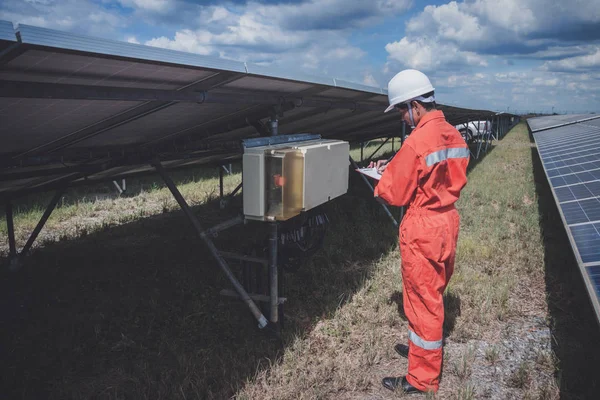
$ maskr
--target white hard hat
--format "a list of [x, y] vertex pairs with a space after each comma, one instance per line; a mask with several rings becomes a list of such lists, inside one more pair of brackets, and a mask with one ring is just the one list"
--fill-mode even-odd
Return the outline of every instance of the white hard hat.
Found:
[[387, 112], [393, 109], [395, 105], [417, 98], [427, 93], [434, 91], [434, 89], [428, 77], [420, 71], [412, 69], [407, 69], [400, 72], [393, 77], [388, 84], [388, 89], [389, 107], [384, 111]]

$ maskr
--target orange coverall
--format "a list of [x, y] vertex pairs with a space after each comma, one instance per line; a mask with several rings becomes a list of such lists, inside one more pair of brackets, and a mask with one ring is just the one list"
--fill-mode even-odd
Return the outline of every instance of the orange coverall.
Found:
[[409, 324], [409, 348], [407, 381], [419, 390], [438, 390], [442, 363], [442, 347], [444, 314], [443, 293], [453, 272], [459, 225], [459, 215], [454, 205], [467, 182], [466, 171], [469, 160], [469, 149], [458, 131], [446, 121], [442, 111], [436, 110], [425, 114], [394, 158], [388, 164], [375, 190], [374, 194], [394, 206], [410, 205], [400, 226], [399, 241], [402, 261], [401, 266], [403, 285], [403, 305]]

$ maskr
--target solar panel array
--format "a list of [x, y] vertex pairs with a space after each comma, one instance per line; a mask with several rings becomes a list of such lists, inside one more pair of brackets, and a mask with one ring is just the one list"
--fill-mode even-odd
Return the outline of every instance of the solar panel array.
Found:
[[541, 117], [534, 118], [530, 118], [528, 121], [530, 128], [533, 131], [548, 129], [552, 127], [557, 127], [579, 122], [584, 122], [587, 120], [595, 118], [595, 115], [581, 114], [569, 114], [567, 115], [556, 115]]
[[[267, 135], [270, 117], [279, 119], [279, 134], [309, 133], [352, 141], [361, 141], [400, 134], [401, 126], [397, 113], [382, 113], [388, 103], [386, 90], [336, 79], [298, 75], [272, 68], [154, 47], [77, 35], [21, 24], [15, 33], [11, 22], [0, 22], [0, 42], [4, 49], [0, 56], [0, 200], [54, 187], [64, 184], [77, 185], [153, 171], [148, 162], [159, 158], [167, 169], [204, 163], [223, 163], [240, 157], [240, 139]], [[450, 123], [455, 124], [475, 119], [490, 119], [492, 112], [440, 106]]]
[[600, 116], [592, 115], [579, 115], [577, 116], [563, 116], [562, 125], [557, 127], [558, 118], [552, 117], [542, 117], [529, 120], [529, 126], [534, 136], [543, 165], [571, 243], [595, 309], [597, 316], [600, 322]]

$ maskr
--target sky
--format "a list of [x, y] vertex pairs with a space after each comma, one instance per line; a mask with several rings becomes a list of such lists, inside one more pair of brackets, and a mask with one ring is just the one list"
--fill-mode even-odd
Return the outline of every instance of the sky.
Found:
[[1, 0], [0, 19], [77, 33], [271, 66], [308, 75], [331, 77], [384, 88], [395, 74], [406, 68], [420, 69], [430, 77], [439, 103], [464, 107], [514, 112], [579, 113], [600, 112], [600, 0], [476, 0], [454, 1], [384, 0], [226, 0]]

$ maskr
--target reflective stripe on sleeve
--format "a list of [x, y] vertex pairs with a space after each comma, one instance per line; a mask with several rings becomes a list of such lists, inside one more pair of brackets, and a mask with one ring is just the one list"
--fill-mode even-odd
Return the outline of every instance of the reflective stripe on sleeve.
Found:
[[436, 350], [441, 348], [442, 346], [442, 340], [436, 341], [426, 341], [421, 338], [413, 332], [414, 331], [409, 330], [409, 340], [419, 347], [424, 349], [427, 350]]
[[459, 147], [461, 148], [452, 148], [444, 149], [434, 152], [430, 154], [425, 157], [426, 163], [428, 167], [445, 160], [455, 158], [468, 158], [470, 153], [468, 148]]

